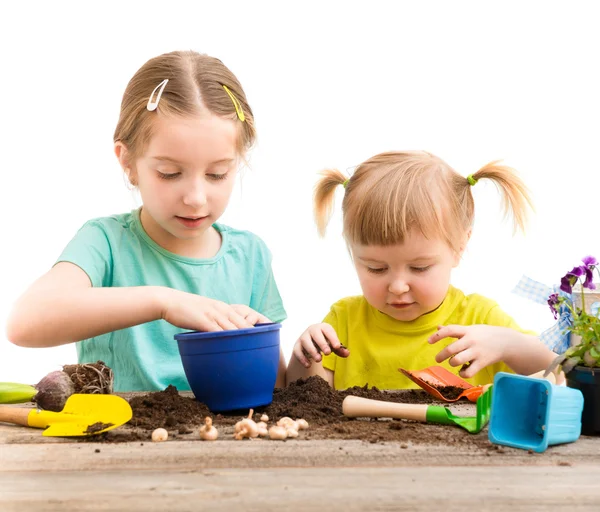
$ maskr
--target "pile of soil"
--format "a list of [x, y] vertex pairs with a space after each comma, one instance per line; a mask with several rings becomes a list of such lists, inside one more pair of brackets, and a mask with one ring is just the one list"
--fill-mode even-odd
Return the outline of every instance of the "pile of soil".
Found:
[[[419, 423], [401, 420], [355, 419], [345, 417], [342, 412], [342, 401], [348, 395], [392, 402], [432, 404], [435, 400], [422, 390], [412, 390], [399, 393], [381, 391], [376, 388], [356, 387], [341, 391], [334, 390], [319, 376], [298, 381], [283, 389], [275, 389], [272, 403], [266, 407], [257, 408], [254, 412], [254, 418], [257, 422], [262, 414], [269, 415], [269, 426], [283, 416], [305, 419], [311, 427], [302, 433], [300, 439], [357, 439], [374, 443], [387, 441], [451, 445], [466, 444], [488, 448], [487, 431], [473, 435], [458, 427]], [[211, 413], [207, 406], [190, 397], [181, 396], [175, 387], [170, 386], [163, 391], [135, 397], [129, 401], [134, 415], [125, 429], [117, 429], [87, 439], [91, 441], [117, 442], [122, 441], [149, 440], [152, 430], [162, 427], [168, 430], [172, 438], [198, 439], [198, 431], [206, 416], [212, 416], [214, 425], [220, 430], [220, 439], [231, 439], [235, 423], [248, 414], [248, 410], [225, 415]]]

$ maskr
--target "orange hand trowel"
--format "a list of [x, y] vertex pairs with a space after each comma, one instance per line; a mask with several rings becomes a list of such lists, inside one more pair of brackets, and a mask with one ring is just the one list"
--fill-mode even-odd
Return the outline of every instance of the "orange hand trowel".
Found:
[[10, 406], [0, 406], [0, 422], [5, 422], [45, 429], [42, 436], [85, 436], [103, 433], [122, 425], [132, 419], [132, 409], [126, 400], [116, 395], [84, 394], [73, 394], [68, 398], [62, 412], [54, 412], [38, 409]]
[[[400, 368], [401, 372], [419, 386], [433, 396], [443, 401], [450, 402], [455, 402], [461, 398], [465, 397], [472, 402], [476, 402], [479, 397], [484, 392], [483, 386], [474, 386], [443, 367], [439, 366], [431, 366], [424, 369], [411, 371]], [[451, 397], [443, 395], [441, 391], [448, 387], [459, 388], [464, 390], [458, 394], [454, 393]]]

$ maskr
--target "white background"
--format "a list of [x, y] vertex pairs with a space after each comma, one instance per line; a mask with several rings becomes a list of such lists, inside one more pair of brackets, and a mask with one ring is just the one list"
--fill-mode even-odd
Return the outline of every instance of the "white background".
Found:
[[362, 2], [169, 2], [10, 2], [3, 6], [0, 22], [0, 117], [2, 121], [0, 188], [1, 255], [0, 310], [0, 380], [34, 383], [48, 372], [76, 359], [74, 345], [48, 349], [23, 349], [6, 342], [5, 323], [13, 302], [35, 278], [47, 271], [78, 228], [90, 218], [128, 211], [138, 205], [136, 196], [127, 187], [111, 147], [122, 94], [130, 77], [149, 57], [177, 49], [194, 49], [220, 58], [241, 80], [255, 114], [259, 139], [222, 222], [260, 234], [272, 250], [276, 277], [289, 315], [281, 334], [286, 357], [297, 337], [307, 325], [321, 320], [335, 300], [361, 291], [341, 237], [340, 195], [326, 239], [318, 239], [312, 220], [311, 193], [318, 171], [330, 165], [348, 171], [374, 154], [387, 150], [424, 149], [437, 154], [465, 176], [497, 158], [518, 169], [532, 191], [537, 209], [526, 236], [512, 237], [511, 226], [503, 222], [495, 186], [481, 182], [475, 187], [476, 219], [472, 240], [452, 282], [466, 292], [479, 292], [497, 300], [523, 326], [540, 331], [553, 324], [550, 310], [510, 294], [522, 273], [552, 285], [586, 254], [600, 255], [596, 208], [600, 179], [597, 148], [600, 139], [599, 62], [600, 34], [593, 2], [564, 1]]

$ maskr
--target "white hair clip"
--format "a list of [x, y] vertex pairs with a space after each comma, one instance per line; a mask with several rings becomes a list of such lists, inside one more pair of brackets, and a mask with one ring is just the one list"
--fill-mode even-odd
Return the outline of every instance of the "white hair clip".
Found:
[[[149, 98], [147, 105], [147, 111], [153, 111], [157, 108], [164, 89], [170, 79], [165, 79], [153, 90]], [[158, 91], [155, 102], [152, 101], [152, 100], [158, 89]]]

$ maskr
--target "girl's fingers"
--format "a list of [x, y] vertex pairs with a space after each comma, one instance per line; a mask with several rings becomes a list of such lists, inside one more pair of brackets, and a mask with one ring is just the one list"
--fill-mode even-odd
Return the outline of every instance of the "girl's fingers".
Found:
[[234, 311], [233, 311], [228, 315], [228, 320], [234, 325], [235, 325], [234, 329], [241, 329], [253, 327], [254, 324], [252, 323], [244, 316]]
[[257, 314], [258, 318], [257, 324], [258, 323], [272, 323], [272, 321], [268, 318], [265, 316], [257, 312], [254, 312]]
[[459, 376], [463, 378], [471, 378], [475, 376], [484, 366], [480, 361], [476, 359], [469, 364], [465, 364], [459, 372]]
[[448, 325], [446, 326], [438, 326], [438, 331], [431, 336], [427, 341], [431, 344], [435, 343], [443, 339], [449, 337], [455, 338], [459, 338], [463, 337], [466, 333], [466, 327], [459, 325]]
[[461, 352], [469, 347], [468, 340], [461, 339], [454, 342], [447, 346], [438, 353], [435, 358], [436, 362], [440, 363], [453, 356]]
[[224, 330], [234, 330], [240, 328], [225, 316], [220, 315], [215, 318], [216, 323]]
[[203, 319], [202, 323], [201, 321], [198, 331], [199, 330], [206, 332], [212, 332], [223, 331], [224, 329], [220, 326], [216, 320], [212, 319]]
[[316, 329], [310, 330], [310, 335], [312, 339], [315, 349], [327, 355], [331, 353], [331, 348], [329, 343], [325, 336], [320, 328]]
[[342, 345], [340, 341], [334, 328], [330, 324], [324, 323], [320, 325], [321, 331], [326, 338], [329, 345], [334, 353], [343, 357], [347, 357], [349, 353], [348, 349]]
[[293, 350], [293, 354], [300, 363], [307, 368], [311, 367], [311, 363], [305, 352], [302, 347], [301, 343], [297, 342]]
[[248, 306], [244, 305], [236, 304], [231, 307], [239, 314], [243, 317], [253, 326], [259, 323], [271, 323], [271, 321], [265, 316], [254, 310]]
[[322, 358], [319, 349], [318, 351], [316, 347], [310, 334], [307, 330], [301, 337], [299, 341], [302, 346], [303, 351], [307, 358], [309, 358], [315, 361], [320, 362]]
[[259, 314], [253, 311], [248, 314], [245, 318], [248, 323], [253, 326], [257, 324], [257, 323], [261, 323]]
[[453, 367], [461, 367], [466, 364], [468, 364], [476, 357], [472, 349], [467, 349], [459, 352], [455, 355], [451, 356], [448, 362]]

